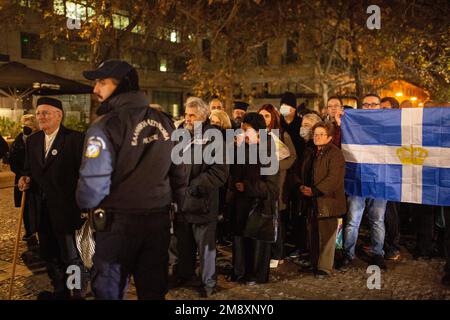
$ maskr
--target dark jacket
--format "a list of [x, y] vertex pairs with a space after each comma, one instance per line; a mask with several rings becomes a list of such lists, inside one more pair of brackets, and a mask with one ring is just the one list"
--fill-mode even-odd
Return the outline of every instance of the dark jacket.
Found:
[[[232, 227], [235, 236], [242, 236], [247, 220], [249, 212], [255, 201], [262, 201], [264, 210], [264, 214], [269, 215], [277, 214], [277, 204], [279, 196], [279, 172], [274, 175], [262, 175], [260, 170], [262, 166], [259, 160], [254, 164], [249, 164], [249, 147], [247, 143], [242, 144], [245, 149], [246, 160], [244, 164], [239, 164], [236, 162], [230, 166], [230, 180], [229, 178], [230, 203], [229, 208]], [[234, 185], [238, 182], [244, 182], [244, 192], [238, 191]]]
[[[189, 154], [191, 163], [186, 165], [186, 170], [189, 177], [189, 182], [184, 201], [179, 214], [177, 215], [177, 219], [186, 221], [190, 223], [206, 223], [218, 220], [219, 208], [219, 190], [227, 181], [229, 173], [229, 167], [225, 162], [223, 157], [223, 163], [206, 164], [203, 158], [201, 164], [194, 164], [194, 154], [200, 150], [196, 150], [195, 145], [201, 145], [201, 152], [211, 144], [211, 139], [204, 137], [194, 139], [190, 133], [191, 143], [185, 149]], [[207, 130], [215, 130], [223, 138], [220, 130], [213, 126], [205, 122], [202, 127], [203, 133]]]
[[29, 136], [26, 141], [26, 153], [24, 173], [32, 178], [30, 192], [32, 193], [34, 201], [30, 201], [30, 211], [37, 216], [38, 224], [42, 213], [42, 204], [44, 200], [48, 209], [48, 213], [52, 227], [55, 232], [66, 233], [70, 233], [81, 226], [80, 210], [76, 202], [75, 195], [82, 153], [84, 135], [79, 132], [68, 129], [61, 125], [46, 159], [44, 153], [45, 135], [43, 131], [39, 131]]
[[283, 116], [281, 116], [281, 125], [284, 131], [288, 132], [289, 135], [294, 145], [297, 154], [297, 158], [300, 158], [302, 154], [305, 144], [305, 142], [303, 138], [301, 138], [300, 134], [301, 122], [301, 118], [296, 115], [294, 119], [291, 123], [287, 123]]
[[323, 147], [321, 151], [317, 152], [314, 158], [313, 167], [313, 183], [312, 188], [314, 196], [312, 200], [316, 200], [317, 206], [316, 210], [318, 218], [334, 217], [341, 216], [347, 211], [344, 187], [345, 165], [345, 160], [341, 150], [331, 142]]
[[333, 140], [331, 141], [339, 148], [341, 148], [341, 138], [342, 140], [341, 133], [341, 127], [335, 122], [333, 122], [334, 128]]
[[25, 161], [25, 142], [23, 133], [20, 133], [13, 142], [11, 146], [9, 157], [9, 162], [11, 171], [15, 173], [14, 201], [16, 207], [21, 207], [21, 200], [22, 192], [18, 190], [17, 184], [20, 177], [26, 175], [24, 171]]
[[0, 160], [8, 153], [9, 149], [8, 143], [4, 140], [4, 139], [0, 134]]
[[176, 143], [170, 139], [174, 126], [169, 117], [158, 111], [149, 107], [149, 102], [143, 92], [127, 92], [115, 96], [108, 100], [108, 105], [104, 114], [93, 123], [86, 134], [85, 148], [77, 191], [77, 199], [81, 208], [92, 208], [101, 207], [111, 212], [132, 213], [141, 213], [158, 212], [170, 206], [171, 201], [181, 205], [187, 182], [185, 169], [183, 165], [174, 165], [171, 160], [171, 152]]
[[292, 193], [290, 191], [287, 186], [288, 183], [291, 178], [289, 176], [291, 173], [290, 169], [294, 164], [296, 160], [297, 156], [296, 149], [288, 132], [284, 132], [283, 137], [284, 137], [283, 142], [288, 148], [290, 153], [289, 157], [280, 161], [279, 166], [280, 175], [279, 173], [280, 185], [279, 210], [281, 211], [287, 209], [292, 197]]
[[305, 214], [311, 208], [312, 204], [312, 199], [303, 195], [299, 190], [300, 185], [304, 185], [308, 186], [312, 185], [312, 167], [316, 148], [314, 144], [312, 138], [306, 143], [301, 157], [297, 158], [292, 168], [292, 174], [287, 176], [293, 179], [286, 183], [286, 187], [290, 189], [293, 194], [292, 198], [295, 199], [294, 204], [294, 209], [293, 209], [296, 214], [301, 213]]
[[[303, 155], [295, 165], [295, 170], [293, 187], [297, 192], [299, 201], [295, 210], [304, 213], [309, 212], [313, 205], [313, 201], [315, 201], [315, 210], [318, 214], [318, 218], [333, 216], [342, 216], [346, 211], [346, 201], [344, 189], [345, 161], [341, 151], [331, 142], [327, 145], [319, 153], [311, 138], [307, 143]], [[314, 196], [313, 198], [304, 196], [299, 190], [300, 185], [308, 186], [312, 188]]]

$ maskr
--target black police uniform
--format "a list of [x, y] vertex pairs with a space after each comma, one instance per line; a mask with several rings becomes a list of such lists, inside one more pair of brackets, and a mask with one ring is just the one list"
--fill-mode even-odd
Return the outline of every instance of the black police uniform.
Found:
[[163, 299], [168, 289], [168, 253], [170, 229], [169, 209], [171, 202], [181, 203], [187, 183], [187, 177], [184, 166], [173, 166], [171, 159], [171, 152], [175, 143], [170, 140], [174, 126], [169, 117], [149, 107], [149, 102], [142, 92], [132, 91], [110, 97], [107, 102], [106, 113], [95, 121], [86, 134], [85, 146], [77, 192], [78, 204], [83, 208], [103, 208], [106, 212], [106, 228], [102, 231], [97, 230], [95, 238], [96, 244], [92, 281], [92, 288], [97, 299], [123, 299], [126, 292], [129, 276], [133, 275], [139, 299]]

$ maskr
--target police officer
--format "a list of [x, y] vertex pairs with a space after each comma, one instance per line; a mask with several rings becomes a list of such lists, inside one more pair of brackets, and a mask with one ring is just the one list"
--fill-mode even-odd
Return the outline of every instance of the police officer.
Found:
[[91, 209], [91, 216], [96, 232], [96, 246], [93, 260], [92, 289], [97, 299], [123, 299], [127, 288], [129, 276], [133, 275], [139, 299], [164, 299], [168, 285], [168, 253], [170, 229], [169, 209], [172, 202], [180, 204], [185, 191], [187, 180], [184, 166], [174, 166], [171, 161], [171, 152], [175, 142], [170, 141], [174, 127], [169, 117], [149, 106], [149, 102], [144, 94], [139, 91], [138, 75], [135, 69], [125, 61], [115, 60], [107, 60], [94, 71], [86, 71], [82, 74], [89, 80], [95, 80], [94, 92], [101, 104], [97, 112], [99, 116], [89, 129], [86, 135], [85, 145], [77, 191], [77, 199], [81, 208]]

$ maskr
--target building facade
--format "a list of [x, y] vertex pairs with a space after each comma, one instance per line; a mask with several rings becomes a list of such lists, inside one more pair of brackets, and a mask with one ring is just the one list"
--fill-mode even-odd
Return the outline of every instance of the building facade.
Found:
[[[91, 44], [86, 40], [64, 38], [64, 29], [60, 37], [51, 39], [48, 35], [48, 27], [42, 17], [42, 12], [37, 11], [38, 6], [42, 6], [43, 1], [31, 0], [10, 0], [17, 7], [17, 14], [23, 14], [20, 23], [0, 22], [3, 32], [0, 33], [0, 64], [11, 61], [17, 61], [31, 68], [87, 84], [91, 84], [82, 75], [82, 71], [91, 69], [96, 66], [92, 61]], [[113, 57], [123, 59], [135, 66], [139, 74], [141, 89], [147, 93], [152, 103], [160, 104], [166, 111], [176, 117], [182, 114], [183, 102], [190, 89], [189, 83], [182, 80], [182, 74], [185, 70], [185, 57], [167, 54], [180, 43], [181, 39], [179, 32], [170, 29], [162, 30], [159, 41], [164, 44], [153, 49], [145, 50], [138, 46], [133, 47], [132, 43], [139, 43], [138, 39], [142, 36], [137, 26], [128, 37], [129, 46], [125, 49], [120, 51], [120, 55]], [[86, 17], [92, 14], [92, 9], [82, 0], [65, 1], [61, 0], [45, 1], [47, 9], [62, 17], [66, 24], [61, 24], [60, 28], [76, 28], [78, 23], [85, 23]], [[57, 96], [62, 100], [67, 117], [74, 117], [80, 121], [89, 122], [96, 103], [89, 94]], [[23, 97], [2, 95], [0, 99], [0, 117], [4, 116], [17, 120], [32, 104], [32, 99], [37, 100], [35, 96]], [[118, 10], [113, 16], [113, 24], [115, 29], [123, 30], [130, 22], [126, 12]]]

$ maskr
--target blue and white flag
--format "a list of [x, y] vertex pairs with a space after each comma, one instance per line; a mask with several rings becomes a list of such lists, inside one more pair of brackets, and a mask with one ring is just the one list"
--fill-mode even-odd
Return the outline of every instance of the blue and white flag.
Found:
[[435, 205], [450, 206], [450, 108], [413, 108], [409, 109], [351, 110], [346, 110], [342, 120], [342, 149], [346, 162], [345, 190], [348, 194], [372, 198], [377, 198], [395, 201]]

